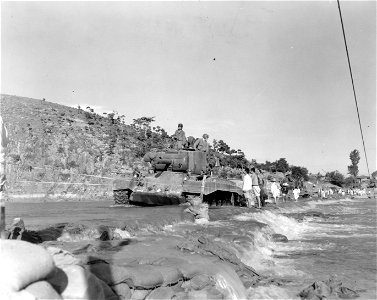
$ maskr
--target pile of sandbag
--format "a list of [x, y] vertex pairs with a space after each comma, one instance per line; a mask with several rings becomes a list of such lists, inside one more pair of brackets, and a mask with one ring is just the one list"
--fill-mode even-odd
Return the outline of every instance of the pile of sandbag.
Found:
[[88, 264], [85, 268], [109, 285], [114, 292], [122, 299], [200, 299], [204, 300], [209, 299], [236, 299], [245, 298], [246, 294], [245, 289], [234, 270], [225, 264], [221, 263], [193, 263], [185, 261], [176, 261], [172, 264], [167, 263], [162, 260], [159, 264], [148, 265], [142, 264], [138, 264], [131, 266], [119, 266], [103, 262]]
[[60, 268], [56, 264], [51, 254], [43, 247], [19, 240], [2, 240], [0, 246], [0, 299], [118, 299], [111, 289], [102, 281], [79, 265], [71, 264], [62, 264]]
[[0, 299], [107, 299], [111, 300], [120, 299], [220, 299], [246, 298], [245, 288], [232, 267], [222, 262], [193, 262], [178, 258], [170, 259], [161, 258], [155, 261], [142, 260], [129, 265], [115, 265], [98, 258], [89, 257], [79, 259], [67, 251], [53, 247], [44, 248], [41, 246], [18, 240], [5, 240], [1, 242], [0, 271]]

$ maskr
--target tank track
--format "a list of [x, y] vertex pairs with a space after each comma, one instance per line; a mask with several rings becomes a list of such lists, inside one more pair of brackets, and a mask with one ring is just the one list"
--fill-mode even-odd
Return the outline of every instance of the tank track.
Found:
[[127, 190], [114, 190], [113, 193], [113, 197], [115, 204], [116, 204], [120, 205], [129, 204], [129, 191]]

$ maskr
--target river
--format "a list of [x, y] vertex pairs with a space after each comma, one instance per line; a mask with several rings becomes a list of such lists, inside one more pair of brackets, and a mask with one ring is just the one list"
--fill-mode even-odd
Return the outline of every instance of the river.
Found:
[[[215, 207], [210, 209], [212, 220], [206, 225], [191, 224], [178, 219], [171, 218], [166, 222], [160, 235], [183, 234], [189, 229], [194, 230], [204, 226], [209, 230], [216, 229], [224, 234], [215, 237], [231, 245], [237, 252], [240, 259], [261, 273], [286, 280], [286, 284], [282, 286], [262, 286], [248, 289], [248, 299], [299, 299], [297, 293], [317, 280], [325, 280], [334, 275], [345, 286], [359, 291], [360, 299], [375, 299], [377, 291], [376, 286], [377, 265], [376, 250], [376, 199], [349, 199], [310, 200], [292, 202], [266, 210], [256, 211], [238, 209], [235, 214], [221, 215], [221, 208]], [[153, 223], [177, 214], [179, 207], [113, 207], [110, 202], [98, 201], [96, 202], [57, 202], [35, 203], [6, 203], [7, 225], [16, 217], [21, 217], [24, 221], [27, 229], [38, 230], [61, 223], [80, 224], [90, 227], [105, 225], [124, 229], [124, 221], [141, 224], [146, 220]], [[248, 236], [252, 242], [233, 243], [226, 238], [229, 232], [242, 236]], [[284, 234], [289, 242], [273, 242], [270, 237], [274, 233]], [[262, 229], [250, 225], [256, 221], [266, 224]], [[143, 234], [154, 235], [153, 230]]]

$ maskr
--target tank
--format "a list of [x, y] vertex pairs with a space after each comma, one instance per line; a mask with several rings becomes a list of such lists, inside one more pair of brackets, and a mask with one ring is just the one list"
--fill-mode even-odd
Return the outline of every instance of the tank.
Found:
[[231, 181], [213, 176], [207, 162], [207, 157], [205, 152], [195, 151], [186, 149], [184, 150], [170, 150], [166, 152], [149, 152], [143, 157], [143, 161], [150, 164], [150, 173], [144, 175], [136, 174], [132, 177], [115, 179], [113, 183], [113, 190], [114, 200], [116, 204], [129, 204], [145, 206], [151, 205], [155, 206], [164, 205], [176, 205], [184, 203], [193, 198], [200, 197], [206, 202], [210, 204], [216, 203], [221, 205], [227, 203], [234, 205], [240, 204], [243, 197], [243, 193], [241, 188]]

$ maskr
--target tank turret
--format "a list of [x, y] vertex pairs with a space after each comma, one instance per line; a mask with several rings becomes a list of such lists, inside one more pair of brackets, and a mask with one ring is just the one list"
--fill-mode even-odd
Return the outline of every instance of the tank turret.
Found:
[[182, 172], [197, 175], [202, 175], [208, 171], [206, 153], [198, 151], [192, 151], [182, 150], [176, 151], [172, 150], [167, 152], [147, 152], [143, 159], [144, 161], [150, 163], [154, 171], [154, 172], [163, 171], [167, 171]]

